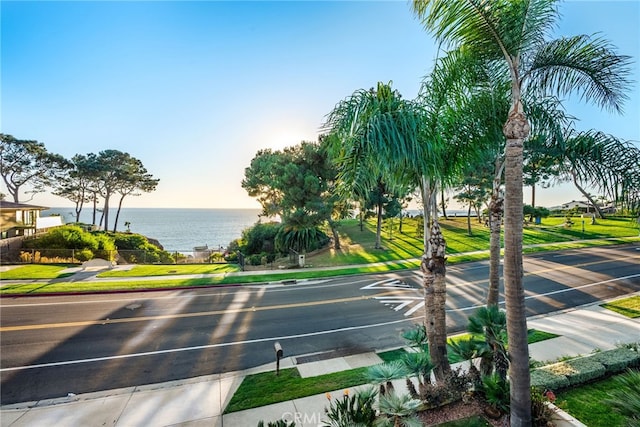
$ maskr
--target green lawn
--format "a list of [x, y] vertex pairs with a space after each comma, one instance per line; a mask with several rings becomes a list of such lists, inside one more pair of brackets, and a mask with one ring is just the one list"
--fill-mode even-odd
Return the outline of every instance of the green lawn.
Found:
[[133, 277], [182, 275], [186, 274], [190, 275], [195, 274], [217, 274], [240, 271], [238, 264], [230, 264], [222, 263], [220, 264], [192, 264], [170, 265], [137, 265], [129, 270], [110, 270], [100, 273], [97, 277]]
[[640, 296], [635, 296], [631, 297], [617, 300], [610, 303], [602, 304], [602, 308], [603, 307], [621, 314], [627, 317], [632, 318], [636, 318], [640, 317]]
[[[384, 224], [382, 235], [382, 249], [374, 249], [375, 241], [375, 220], [369, 219], [361, 232], [358, 220], [344, 220], [339, 228], [342, 249], [338, 250], [327, 249], [317, 254], [307, 255], [307, 263], [317, 267], [324, 266], [368, 263], [421, 257], [423, 246], [421, 234], [417, 230], [418, 221], [414, 218], [403, 219], [402, 233], [400, 232], [398, 219]], [[584, 247], [590, 244], [574, 242], [578, 240], [594, 240], [607, 238], [638, 237], [638, 224], [631, 218], [609, 218], [597, 221], [596, 225], [591, 225], [591, 219], [585, 219], [585, 233], [582, 232], [581, 219], [573, 219], [574, 225], [569, 229], [562, 225], [565, 221], [564, 217], [542, 218], [541, 224], [527, 223], [523, 231], [523, 246], [549, 244], [547, 248], [532, 249], [527, 247], [524, 251], [549, 250]], [[447, 251], [451, 263], [489, 258], [488, 254], [457, 257], [457, 254], [479, 251], [489, 251], [489, 228], [471, 218], [471, 226], [472, 236], [468, 235], [467, 218], [451, 217], [448, 219], [440, 218], [440, 224], [447, 243]], [[592, 243], [600, 246], [604, 241], [598, 240]]]
[[0, 273], [0, 280], [25, 280], [48, 279], [52, 279], [70, 276], [74, 273], [60, 273], [64, 270], [70, 267], [77, 267], [77, 265], [59, 264], [29, 264], [25, 265], [19, 266]]
[[[2, 295], [28, 293], [57, 292], [81, 292], [115, 290], [160, 289], [173, 287], [210, 286], [229, 284], [274, 282], [286, 280], [384, 272], [417, 268], [422, 250], [422, 240], [418, 236], [417, 219], [409, 218], [403, 221], [402, 233], [397, 219], [385, 225], [382, 235], [382, 249], [374, 249], [375, 237], [375, 220], [369, 220], [361, 231], [357, 220], [345, 220], [340, 228], [342, 249], [336, 251], [332, 248], [307, 254], [307, 267], [332, 267], [336, 269], [327, 271], [291, 271], [278, 269], [278, 264], [272, 266], [274, 272], [257, 271], [253, 274], [239, 276], [227, 274], [238, 271], [238, 266], [230, 264], [166, 265], [139, 265], [128, 271], [104, 271], [98, 277], [123, 277], [122, 281], [105, 283], [93, 282], [64, 282], [53, 284], [32, 284], [4, 285], [0, 290]], [[545, 218], [540, 225], [526, 224], [524, 234], [524, 245], [541, 245], [524, 247], [524, 253], [546, 251], [639, 241], [637, 225], [632, 219], [618, 218], [598, 220], [596, 225], [586, 224], [584, 237], [587, 241], [576, 241], [576, 224], [571, 230], [563, 227], [564, 218]], [[489, 236], [487, 227], [472, 219], [472, 235], [468, 236], [466, 219], [462, 218], [441, 219], [442, 230], [447, 240], [448, 264], [488, 259]], [[0, 279], [52, 279], [66, 276], [60, 273], [66, 266], [32, 264], [16, 268], [0, 274]], [[170, 277], [183, 274], [210, 274], [215, 276], [190, 279], [174, 279]], [[165, 277], [167, 280], [155, 281], [128, 279], [126, 277], [149, 276]], [[617, 238], [617, 240], [601, 240], [604, 238]]]
[[279, 377], [273, 372], [261, 373], [245, 377], [242, 383], [225, 409], [225, 413], [229, 413], [270, 404], [323, 393], [328, 391], [344, 389], [366, 383], [365, 373], [368, 368], [365, 367], [307, 378], [301, 378], [296, 368], [281, 369]]
[[[270, 372], [247, 376], [234, 395], [225, 413], [233, 412], [304, 397], [329, 391], [352, 387], [366, 383], [365, 377], [366, 367], [308, 378], [301, 378], [296, 368], [282, 370], [280, 377], [276, 377], [274, 372]], [[401, 359], [406, 351], [402, 348], [379, 353], [377, 354], [383, 361], [388, 362]], [[529, 335], [529, 343], [536, 342], [556, 337], [558, 335], [532, 329]], [[450, 337], [447, 341], [456, 341], [469, 338], [471, 334], [461, 334]], [[459, 362], [453, 354], [449, 354], [450, 364]]]
[[590, 427], [615, 427], [625, 425], [625, 418], [621, 415], [613, 411], [610, 406], [603, 402], [609, 397], [608, 393], [614, 389], [615, 385], [612, 377], [572, 389], [561, 391], [556, 393], [557, 399], [556, 404], [564, 410], [585, 424]]

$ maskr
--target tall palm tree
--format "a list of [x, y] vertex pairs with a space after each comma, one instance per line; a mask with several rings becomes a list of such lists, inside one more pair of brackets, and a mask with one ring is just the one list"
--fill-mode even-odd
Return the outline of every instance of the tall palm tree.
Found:
[[523, 142], [529, 134], [530, 126], [522, 104], [522, 90], [530, 85], [544, 93], [557, 93], [561, 95], [576, 91], [584, 98], [619, 111], [628, 86], [629, 58], [617, 55], [604, 39], [579, 36], [546, 41], [558, 14], [554, 0], [413, 0], [412, 8], [427, 29], [433, 32], [438, 39], [452, 45], [465, 46], [481, 61], [500, 61], [508, 70], [511, 80], [511, 107], [503, 129], [506, 140], [505, 157], [505, 240], [504, 273], [511, 371], [511, 426], [531, 425], [531, 406], [526, 317], [525, 312], [522, 257], [523, 205]]
[[[399, 93], [391, 89], [391, 84], [378, 83], [376, 89], [356, 91], [352, 96], [340, 102], [327, 117], [324, 127], [332, 136], [334, 143], [333, 153], [339, 165], [339, 178], [350, 187], [350, 193], [361, 194], [375, 186], [380, 177], [387, 183], [399, 189], [413, 187], [422, 189], [425, 218], [424, 232], [425, 252], [422, 263], [423, 285], [425, 292], [425, 324], [429, 338], [431, 360], [435, 366], [434, 373], [439, 380], [443, 380], [449, 370], [449, 365], [446, 352], [445, 271], [445, 243], [436, 220], [430, 225], [428, 219], [435, 208], [434, 197], [436, 193], [438, 178], [443, 176], [448, 164], [443, 156], [442, 141], [435, 131], [438, 119], [420, 103], [402, 99]], [[431, 230], [435, 230], [435, 240], [431, 239]]]
[[[411, 145], [411, 137], [418, 134], [420, 113], [412, 102], [402, 99], [401, 95], [388, 84], [379, 81], [376, 88], [357, 90], [349, 97], [339, 102], [328, 115], [323, 127], [327, 133], [328, 151], [338, 165], [338, 179], [341, 185], [339, 191], [349, 196], [367, 202], [371, 192], [378, 194], [380, 198], [390, 194], [406, 196], [406, 176], [403, 169], [397, 167], [396, 154], [396, 149], [405, 154], [415, 149]], [[382, 202], [375, 201], [377, 210], [376, 249], [381, 248], [381, 234]]]

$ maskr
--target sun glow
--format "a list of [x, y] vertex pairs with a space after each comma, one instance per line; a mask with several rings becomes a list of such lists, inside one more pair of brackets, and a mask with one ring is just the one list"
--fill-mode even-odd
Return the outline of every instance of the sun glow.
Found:
[[310, 132], [308, 129], [304, 129], [301, 127], [296, 127], [292, 126], [287, 128], [280, 128], [276, 129], [268, 135], [265, 142], [268, 148], [275, 150], [281, 150], [285, 148], [297, 145], [303, 141], [317, 141], [317, 133]]

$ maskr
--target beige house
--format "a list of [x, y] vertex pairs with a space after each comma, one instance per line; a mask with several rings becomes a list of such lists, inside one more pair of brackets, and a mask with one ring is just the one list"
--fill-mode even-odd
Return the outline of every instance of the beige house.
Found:
[[62, 219], [60, 216], [40, 217], [41, 211], [49, 209], [48, 207], [39, 206], [0, 200], [0, 239], [4, 239], [23, 236], [31, 236], [37, 232], [44, 231], [49, 228], [62, 225]]

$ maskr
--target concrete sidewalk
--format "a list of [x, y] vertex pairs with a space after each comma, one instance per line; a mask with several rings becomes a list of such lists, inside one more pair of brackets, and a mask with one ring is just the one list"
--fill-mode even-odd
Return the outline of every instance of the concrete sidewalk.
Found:
[[[238, 412], [223, 415], [224, 409], [244, 377], [257, 372], [275, 370], [275, 363], [241, 372], [221, 374], [159, 384], [68, 396], [56, 399], [2, 406], [0, 410], [0, 423], [3, 427], [42, 426], [72, 427], [81, 426], [153, 427], [180, 426], [252, 427], [257, 425], [258, 421], [295, 420], [297, 426], [318, 426], [324, 417], [324, 409], [328, 402], [326, 396], [322, 394]], [[574, 356], [591, 353], [594, 349], [607, 350], [621, 343], [640, 342], [640, 318], [630, 319], [594, 304], [548, 315], [538, 316], [528, 319], [528, 327], [562, 335], [560, 337], [530, 345], [530, 356], [539, 361], [552, 361], [564, 356]], [[302, 376], [312, 376], [381, 363], [380, 359], [374, 352], [297, 365], [292, 357], [281, 360], [281, 368], [296, 366]], [[344, 390], [327, 390], [335, 396], [341, 396]], [[398, 390], [404, 390], [404, 379], [397, 382]]]

